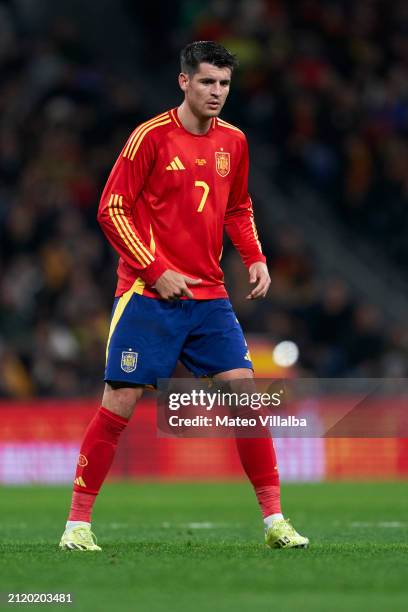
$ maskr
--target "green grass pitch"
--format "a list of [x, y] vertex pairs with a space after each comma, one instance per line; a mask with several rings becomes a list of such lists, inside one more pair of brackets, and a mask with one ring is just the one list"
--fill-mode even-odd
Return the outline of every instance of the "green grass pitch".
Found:
[[222, 612], [258, 610], [325, 612], [359, 610], [399, 612], [408, 609], [408, 483], [400, 482], [284, 485], [282, 492], [285, 512], [297, 529], [311, 539], [310, 549], [270, 550], [263, 545], [262, 523], [252, 490], [246, 483], [215, 483], [173, 484], [132, 482], [106, 485], [96, 504], [93, 527], [103, 548], [102, 553], [63, 552], [57, 549], [70, 497], [70, 489], [66, 487], [3, 487], [1, 491], [0, 524], [0, 576], [1, 608], [11, 608], [4, 600], [7, 592], [72, 592], [74, 605], [42, 604], [42, 609], [166, 611], [196, 611], [213, 610]]

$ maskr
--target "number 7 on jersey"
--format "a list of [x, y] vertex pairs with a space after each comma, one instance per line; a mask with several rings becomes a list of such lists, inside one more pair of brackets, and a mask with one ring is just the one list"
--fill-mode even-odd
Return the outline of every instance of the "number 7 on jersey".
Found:
[[204, 190], [198, 207], [196, 212], [202, 212], [204, 208], [210, 189], [209, 185], [206, 182], [202, 181], [195, 181], [195, 187], [199, 187], [203, 189]]

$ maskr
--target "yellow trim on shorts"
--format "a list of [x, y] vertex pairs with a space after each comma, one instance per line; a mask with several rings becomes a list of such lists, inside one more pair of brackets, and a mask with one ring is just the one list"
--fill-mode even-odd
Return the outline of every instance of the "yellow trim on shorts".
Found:
[[114, 332], [119, 321], [122, 316], [125, 309], [131, 298], [134, 293], [142, 295], [144, 290], [145, 284], [139, 276], [135, 281], [131, 288], [120, 297], [116, 306], [114, 314], [111, 321], [107, 342], [106, 351], [106, 355], [105, 368], [107, 363], [110, 344], [111, 339]]

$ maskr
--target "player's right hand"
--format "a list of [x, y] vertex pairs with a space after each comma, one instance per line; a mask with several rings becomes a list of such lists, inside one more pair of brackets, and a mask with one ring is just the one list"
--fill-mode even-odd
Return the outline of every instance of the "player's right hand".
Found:
[[189, 290], [188, 285], [197, 285], [203, 281], [200, 279], [194, 279], [179, 273], [172, 270], [166, 270], [159, 278], [153, 286], [162, 298], [168, 300], [177, 300], [184, 296], [190, 299], [194, 299], [193, 293]]

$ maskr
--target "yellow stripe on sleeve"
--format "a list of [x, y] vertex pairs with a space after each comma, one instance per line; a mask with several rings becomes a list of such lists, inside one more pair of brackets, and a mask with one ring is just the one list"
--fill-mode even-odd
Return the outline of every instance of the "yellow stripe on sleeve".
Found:
[[134, 143], [129, 151], [127, 156], [132, 162], [146, 134], [157, 127], [171, 123], [171, 119], [169, 117], [168, 119], [164, 119], [148, 126], [141, 130]]
[[226, 122], [223, 120], [219, 118], [217, 120], [220, 125], [229, 129], [230, 129], [243, 133], [240, 129], [236, 127], [231, 124]]
[[257, 231], [253, 217], [251, 217], [251, 222], [255, 239], [260, 250], [261, 251], [262, 249], [261, 244], [259, 240]]
[[131, 237], [137, 244], [144, 255], [149, 259], [150, 259], [150, 263], [154, 261], [154, 258], [150, 251], [147, 249], [143, 243], [135, 233], [131, 227], [128, 220], [123, 211], [123, 197], [121, 194], [119, 197], [119, 207], [121, 210], [121, 215], [123, 216], [123, 220]]
[[151, 237], [149, 248], [150, 246], [150, 251], [154, 254], [155, 254], [156, 246], [154, 237], [151, 224], [150, 225], [150, 239]]
[[130, 150], [137, 137], [144, 128], [153, 123], [168, 116], [168, 112], [164, 112], [143, 123], [136, 128], [131, 136], [123, 153], [123, 157], [127, 157]]
[[113, 204], [117, 197], [112, 193], [109, 202], [108, 211], [109, 209], [109, 215], [112, 220], [119, 235], [128, 248], [135, 256], [137, 260], [140, 264], [144, 266], [145, 264], [139, 260], [138, 256], [134, 253], [132, 248], [122, 231], [120, 226], [118, 222], [115, 217], [115, 211], [113, 207]]
[[249, 197], [250, 203], [250, 210], [251, 214], [250, 218], [253, 231], [254, 237], [261, 252], [262, 250], [261, 243], [260, 243], [254, 217], [253, 212], [252, 200]]
[[[123, 231], [132, 245], [134, 250], [139, 254], [139, 259], [144, 263], [144, 267], [151, 264], [154, 259], [150, 253], [143, 246], [143, 249], [141, 248], [142, 244], [131, 228], [128, 220], [123, 210], [120, 205], [120, 196], [116, 195], [114, 205], [114, 210], [115, 216], [118, 220], [121, 225]], [[115, 205], [119, 200], [119, 207]]]
[[125, 158], [127, 156], [130, 149], [141, 130], [148, 125], [152, 124], [152, 123], [164, 118], [169, 113], [165, 112], [139, 125], [134, 131], [129, 139], [129, 140], [125, 149], [123, 155]]
[[[121, 214], [119, 210], [116, 206], [118, 198], [118, 194], [112, 194], [109, 203], [109, 214], [112, 220], [119, 235], [129, 250], [134, 256], [139, 263], [143, 268], [150, 264], [152, 262], [146, 259], [137, 249], [136, 245], [132, 243], [131, 236], [129, 242], [129, 235], [126, 234], [126, 229], [123, 225], [122, 219], [120, 215]], [[123, 210], [122, 213], [123, 216]]]

